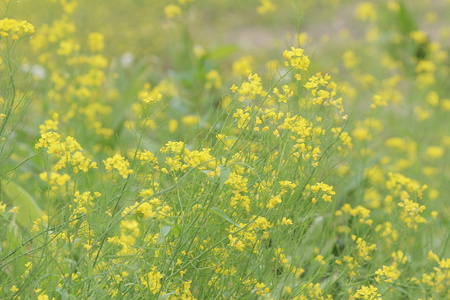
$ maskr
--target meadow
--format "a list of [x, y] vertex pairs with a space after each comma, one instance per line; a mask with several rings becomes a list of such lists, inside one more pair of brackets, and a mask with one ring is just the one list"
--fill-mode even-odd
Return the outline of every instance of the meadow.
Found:
[[367, 1], [345, 0], [173, 0], [167, 1], [121, 0], [1, 0], [0, 5], [0, 299], [165, 299], [272, 299], [276, 300], [401, 299], [431, 300], [450, 299], [450, 55], [450, 0], [399, 0]]

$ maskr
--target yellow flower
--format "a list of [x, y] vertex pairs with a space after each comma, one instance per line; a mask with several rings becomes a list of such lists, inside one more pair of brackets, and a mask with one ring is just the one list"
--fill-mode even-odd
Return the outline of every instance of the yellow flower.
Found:
[[281, 223], [281, 224], [286, 226], [294, 224], [293, 223], [291, 219], [289, 219], [285, 218], [287, 217], [283, 217]]
[[167, 5], [164, 9], [164, 12], [166, 16], [170, 19], [174, 18], [182, 14], [180, 13], [182, 12], [180, 7], [176, 5], [170, 4], [171, 5]]
[[91, 52], [97, 53], [102, 51], [104, 47], [104, 37], [102, 34], [94, 32], [95, 33], [90, 33], [88, 37], [89, 49], [90, 47]]
[[216, 70], [212, 70], [206, 74], [206, 77], [207, 81], [205, 85], [205, 87], [208, 91], [209, 90], [213, 88], [216, 89], [220, 89], [222, 86], [222, 80], [220, 75], [218, 71]]
[[232, 74], [236, 76], [245, 75], [252, 70], [253, 57], [251, 56], [245, 56], [233, 62], [232, 67]]
[[178, 126], [178, 121], [174, 119], [170, 119], [168, 124], [169, 128], [169, 132], [172, 133], [173, 133], [177, 130]]
[[438, 215], [438, 212], [436, 211], [432, 211], [431, 214], [434, 220], [435, 219], [436, 219]]
[[269, 0], [260, 0], [261, 4], [262, 5], [257, 8], [257, 12], [260, 14], [265, 14], [268, 12], [272, 12], [276, 10], [276, 6]]
[[431, 146], [426, 148], [426, 152], [425, 157], [428, 159], [440, 159], [444, 154], [444, 148], [443, 148], [439, 146]]
[[10, 290], [12, 293], [15, 293], [20, 290], [15, 286], [17, 285], [13, 285]]
[[18, 209], [20, 209], [16, 206], [15, 206], [9, 210], [9, 213], [14, 213], [18, 214], [19, 213]]
[[414, 31], [410, 33], [411, 38], [413, 39], [416, 44], [422, 44], [427, 42], [427, 38], [426, 34], [422, 31]]
[[190, 115], [186, 115], [188, 116], [184, 116], [181, 121], [183, 124], [191, 126], [197, 125], [200, 119], [198, 116]]
[[357, 5], [355, 13], [357, 18], [364, 21], [368, 20], [373, 21], [371, 22], [376, 21], [377, 17], [376, 9], [375, 8], [371, 2], [362, 2]]

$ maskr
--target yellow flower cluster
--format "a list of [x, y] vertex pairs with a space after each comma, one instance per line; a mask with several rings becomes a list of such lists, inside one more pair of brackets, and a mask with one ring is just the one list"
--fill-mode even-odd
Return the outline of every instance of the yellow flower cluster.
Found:
[[321, 105], [328, 106], [330, 105], [335, 106], [342, 114], [344, 111], [342, 100], [344, 100], [340, 97], [335, 99], [337, 92], [337, 85], [334, 81], [330, 81], [331, 77], [327, 74], [323, 75], [319, 72], [309, 78], [308, 82], [303, 86], [310, 92], [313, 97], [312, 103], [315, 105]]
[[97, 168], [97, 163], [86, 157], [81, 146], [73, 137], [69, 136], [62, 140], [62, 137], [56, 131], [58, 128], [58, 115], [55, 113], [52, 120], [47, 120], [44, 124], [40, 126], [41, 137], [35, 145], [35, 149], [43, 148], [47, 148], [47, 153], [55, 156], [59, 159], [53, 166], [50, 172], [44, 172], [40, 174], [40, 178], [45, 181], [48, 181], [52, 187], [52, 190], [57, 190], [59, 186], [63, 186], [66, 182], [70, 180], [70, 176], [67, 174], [57, 174], [58, 171], [71, 165], [73, 168], [73, 172], [78, 173], [80, 170], [86, 173], [90, 168]]
[[44, 181], [48, 182], [51, 186], [51, 189], [54, 191], [58, 190], [58, 188], [65, 185], [71, 178], [68, 174], [60, 174], [56, 172], [52, 172], [46, 173], [48, 172], [42, 172], [44, 173], [40, 173], [39, 178]]
[[182, 12], [180, 7], [176, 5], [170, 4], [171, 5], [167, 5], [164, 9], [164, 12], [166, 16], [170, 19], [172, 19], [176, 17], [181, 15]]
[[210, 154], [211, 148], [204, 148], [201, 150], [194, 150], [192, 151], [188, 150], [183, 142], [168, 142], [165, 146], [160, 149], [160, 153], [166, 153], [165, 164], [168, 168], [164, 167], [160, 170], [166, 173], [170, 171], [183, 171], [189, 168], [196, 168], [200, 170], [212, 170], [207, 174], [213, 177], [216, 174], [220, 174], [220, 171], [217, 159]]
[[249, 71], [247, 75], [248, 81], [244, 81], [239, 88], [236, 85], [232, 84], [234, 85], [230, 88], [234, 94], [236, 91], [240, 94], [239, 101], [250, 100], [255, 99], [255, 96], [260, 95], [260, 96], [264, 96], [267, 94], [264, 90], [262, 84], [262, 79], [256, 73], [254, 74]]
[[116, 169], [123, 178], [125, 179], [130, 175], [134, 173], [133, 169], [128, 169], [128, 168], [130, 164], [125, 158], [118, 154], [117, 154], [112, 157], [110, 157], [103, 161], [104, 165], [105, 163], [105, 168], [107, 171], [111, 171], [112, 169]]
[[372, 3], [370, 2], [361, 2], [356, 6], [355, 13], [358, 19], [365, 21], [365, 20], [376, 21], [377, 17], [377, 13], [376, 9]]
[[27, 34], [32, 35], [35, 31], [35, 30], [34, 26], [26, 21], [20, 21], [13, 19], [12, 19], [5, 18], [0, 20], [0, 36], [3, 37], [9, 37], [9, 36], [14, 40], [15, 40], [19, 39], [20, 35]]
[[189, 300], [193, 300], [197, 299], [192, 295], [191, 289], [192, 281], [188, 281], [181, 284], [181, 288], [179, 287], [176, 289], [175, 294], [170, 296], [168, 299], [171, 300], [176, 300], [180, 299]]
[[315, 283], [310, 282], [301, 286], [302, 290], [303, 290], [302, 295], [293, 297], [292, 298], [292, 299], [299, 300], [318, 299], [317, 300], [321, 299], [328, 300], [333, 300], [333, 298], [331, 294], [324, 295], [319, 283]]
[[104, 48], [104, 36], [100, 33], [95, 32], [89, 34], [88, 39], [89, 49], [90, 47], [91, 52], [95, 53], [102, 52]]
[[358, 251], [357, 254], [358, 257], [364, 260], [370, 260], [372, 259], [371, 252], [375, 250], [377, 248], [376, 244], [373, 244], [369, 245], [360, 237], [356, 237], [356, 235], [352, 235], [352, 239], [355, 243]]
[[141, 276], [141, 284], [147, 288], [149, 289], [152, 294], [158, 294], [161, 288], [161, 280], [164, 276], [158, 271], [156, 271], [156, 267], [153, 267], [150, 272]]
[[358, 289], [354, 295], [355, 298], [358, 299], [365, 299], [382, 300], [381, 295], [381, 294], [377, 292], [378, 290], [378, 288], [377, 288], [372, 285], [368, 286], [363, 286], [359, 289]]
[[283, 55], [288, 61], [284, 62], [286, 67], [291, 66], [296, 69], [307, 70], [310, 64], [310, 62], [309, 58], [305, 55], [304, 56], [304, 51], [303, 49], [291, 47], [291, 50], [285, 50], [283, 54]]
[[[158, 198], [152, 198], [141, 203], [137, 202], [133, 205], [124, 208], [122, 212], [123, 216], [127, 215], [131, 213], [133, 215], [140, 216], [145, 219], [156, 218], [160, 220], [170, 216], [171, 215], [170, 211], [173, 209], [169, 205], [165, 204]], [[147, 198], [147, 195], [141, 193], [140, 197]]]
[[[332, 201], [332, 196], [336, 194], [333, 190], [333, 186], [331, 186], [322, 182], [320, 182], [313, 185], [308, 185], [307, 184], [306, 189], [311, 191], [311, 193], [315, 196], [311, 199], [312, 203], [316, 203], [317, 202], [317, 198], [315, 197], [319, 197], [321, 194], [321, 198], [325, 201], [330, 202]], [[323, 193], [318, 193], [321, 191]]]
[[380, 236], [386, 240], [386, 242], [391, 243], [394, 241], [398, 240], [399, 235], [398, 230], [394, 229], [393, 230], [393, 226], [391, 222], [385, 222], [382, 224], [378, 224], [375, 229], [376, 232], [380, 232]]
[[47, 148], [47, 153], [56, 155], [60, 160], [52, 167], [52, 170], [57, 171], [63, 168], [66, 168], [68, 164], [73, 166], [73, 172], [78, 173], [80, 169], [81, 171], [86, 172], [91, 168], [96, 168], [97, 166], [96, 162], [93, 162], [83, 154], [83, 150], [76, 140], [72, 137], [68, 136], [64, 141], [61, 141], [61, 137], [58, 133], [54, 132], [46, 132], [41, 135], [41, 137], [35, 146], [36, 149], [43, 148]]
[[158, 164], [157, 158], [155, 157], [153, 153], [147, 150], [142, 150], [144, 151], [138, 151], [136, 154], [136, 159], [140, 160], [141, 161], [141, 165], [144, 165], [149, 163], [153, 163]]
[[370, 210], [360, 205], [354, 208], [352, 208], [350, 204], [347, 203], [343, 205], [341, 209], [336, 211], [334, 215], [339, 216], [344, 213], [348, 214], [354, 217], [360, 216], [359, 223], [364, 223], [370, 225], [373, 223], [373, 220], [367, 218], [370, 216]]
[[215, 89], [220, 89], [222, 86], [222, 79], [218, 71], [216, 70], [212, 70], [206, 74], [206, 79], [207, 81], [205, 85], [205, 89], [209, 90], [214, 88]]
[[273, 91], [274, 94], [278, 96], [278, 101], [286, 103], [290, 97], [291, 97], [295, 94], [294, 93], [288, 85], [284, 85], [283, 87], [282, 85], [283, 94], [280, 93], [278, 89], [279, 88], [274, 88]]
[[375, 274], [377, 275], [379, 275], [375, 278], [378, 283], [380, 281], [380, 277], [387, 283], [392, 283], [395, 279], [396, 281], [401, 274], [401, 273], [396, 267], [395, 265], [389, 266], [387, 266], [383, 265], [383, 268], [376, 271]]
[[416, 230], [418, 228], [418, 224], [427, 223], [426, 219], [421, 215], [426, 208], [425, 206], [413, 201], [409, 199], [409, 195], [406, 191], [402, 191], [400, 196], [401, 202], [397, 205], [403, 209], [400, 213], [400, 219], [406, 224], [408, 228], [412, 228]]
[[276, 5], [275, 5], [269, 0], [260, 0], [261, 4], [261, 5], [257, 7], [257, 11], [258, 13], [263, 15], [269, 12], [272, 12], [276, 10]]
[[242, 75], [247, 75], [252, 69], [252, 65], [254, 60], [252, 56], [244, 56], [233, 62], [232, 67], [232, 71], [233, 75], [239, 76]]
[[151, 87], [150, 84], [145, 84], [144, 87], [144, 89], [139, 92], [138, 95], [139, 100], [140, 100], [146, 104], [150, 104], [158, 102], [162, 99], [162, 94], [160, 93], [156, 90], [155, 89], [151, 91], [150, 90]]

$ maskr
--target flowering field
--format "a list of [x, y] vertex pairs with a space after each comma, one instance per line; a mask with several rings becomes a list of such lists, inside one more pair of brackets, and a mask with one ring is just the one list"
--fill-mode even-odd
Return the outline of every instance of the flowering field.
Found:
[[450, 299], [450, 20], [450, 1], [262, 0], [183, 0], [159, 1], [3, 0], [0, 4], [0, 299], [159, 299], [297, 299]]

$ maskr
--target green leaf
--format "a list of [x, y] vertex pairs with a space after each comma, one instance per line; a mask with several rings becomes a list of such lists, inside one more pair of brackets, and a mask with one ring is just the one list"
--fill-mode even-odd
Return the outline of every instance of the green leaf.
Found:
[[399, 286], [393, 288], [400, 291], [405, 295], [406, 295], [411, 298], [412, 298], [412, 295], [405, 289]]
[[164, 241], [165, 238], [169, 233], [173, 227], [173, 226], [166, 225], [162, 225], [160, 231], [159, 237], [158, 238], [157, 243], [160, 244]]
[[85, 261], [86, 264], [87, 274], [89, 278], [93, 278], [94, 277], [96, 273], [95, 274], [94, 267], [92, 261], [88, 260]]
[[181, 232], [181, 227], [182, 229], [181, 225], [176, 225], [178, 226], [175, 226], [171, 229], [170, 234], [175, 235], [173, 236], [177, 237], [179, 236]]
[[400, 29], [401, 30], [403, 34], [408, 35], [409, 33], [418, 29], [418, 27], [411, 13], [407, 10], [406, 6], [402, 3], [400, 3], [400, 7], [398, 11], [398, 15], [397, 15], [399, 23]]
[[19, 212], [16, 217], [16, 221], [21, 227], [26, 228], [30, 226], [30, 224], [38, 218], [42, 216], [42, 212], [32, 196], [25, 190], [20, 186], [9, 180], [3, 188], [3, 191], [10, 200], [14, 206], [18, 207]]
[[230, 175], [231, 171], [230, 167], [221, 165], [223, 166], [220, 166], [220, 188], [222, 188], [224, 184]]
[[67, 290], [59, 287], [57, 287], [55, 291], [61, 295], [61, 299], [64, 300], [69, 300], [70, 298], [69, 299], [69, 294]]
[[161, 227], [159, 236], [157, 242], [160, 245], [169, 234], [173, 235], [176, 237], [178, 237], [181, 232], [181, 225], [174, 226], [166, 225], [162, 225]]
[[210, 212], [218, 216], [219, 216], [225, 220], [236, 226], [236, 227], [240, 228], [239, 224], [235, 222], [223, 212], [223, 211], [216, 207], [213, 207], [209, 209]]
[[159, 300], [164, 300], [168, 298], [170, 296], [174, 294], [176, 294], [176, 292], [170, 292], [172, 293], [168, 293], [163, 295], [159, 297]]

